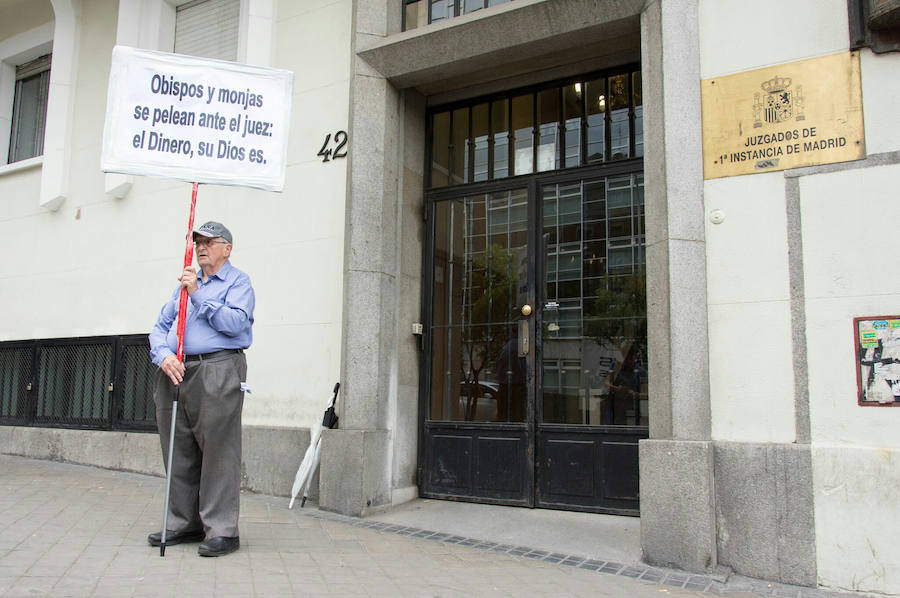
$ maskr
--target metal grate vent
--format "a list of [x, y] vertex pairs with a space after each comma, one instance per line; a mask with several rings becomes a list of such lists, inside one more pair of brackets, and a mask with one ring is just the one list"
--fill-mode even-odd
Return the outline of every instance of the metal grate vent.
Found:
[[108, 345], [62, 345], [63, 346], [40, 347], [39, 352], [39, 367], [38, 398], [36, 420], [73, 425], [82, 425], [105, 420], [109, 418], [109, 403], [108, 396], [113, 378], [112, 346]]
[[150, 361], [146, 335], [37, 340], [0, 343], [0, 424], [97, 429], [120, 429], [155, 430], [155, 408], [152, 397], [153, 379], [156, 368]]
[[6, 421], [17, 422], [26, 420], [29, 416], [27, 403], [32, 351], [30, 347], [9, 347], [0, 349], [0, 421]]
[[150, 362], [149, 348], [145, 345], [124, 346], [122, 354], [123, 363], [122, 376], [122, 394], [129, 399], [123, 402], [121, 419], [125, 422], [146, 426], [155, 430], [155, 407], [152, 395], [153, 387], [153, 378], [156, 367]]

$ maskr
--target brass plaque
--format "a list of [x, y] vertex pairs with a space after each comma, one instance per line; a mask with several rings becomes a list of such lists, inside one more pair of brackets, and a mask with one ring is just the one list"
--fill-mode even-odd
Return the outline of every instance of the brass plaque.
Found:
[[860, 78], [859, 56], [857, 52], [845, 52], [701, 81], [704, 167], [704, 178], [709, 179], [862, 159], [865, 155], [865, 147]]

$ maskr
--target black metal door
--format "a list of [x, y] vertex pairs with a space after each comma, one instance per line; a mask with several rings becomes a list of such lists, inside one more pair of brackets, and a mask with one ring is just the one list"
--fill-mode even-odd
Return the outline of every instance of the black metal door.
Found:
[[639, 505], [638, 464], [638, 440], [647, 437], [648, 407], [646, 355], [647, 351], [643, 198], [643, 175], [637, 172], [544, 182], [539, 187], [541, 223], [540, 257], [536, 273], [542, 281], [536, 327], [540, 332], [537, 346], [539, 366], [536, 373], [536, 506], [615, 513], [637, 514]]
[[534, 506], [533, 317], [523, 316], [523, 306], [528, 313], [534, 297], [534, 215], [527, 188], [510, 188], [469, 194], [432, 204], [431, 283], [430, 368], [427, 415], [423, 430], [424, 457], [421, 484], [425, 496], [528, 506]]
[[425, 395], [427, 400], [423, 427], [420, 484], [423, 496], [516, 505], [629, 514], [638, 513], [638, 439], [647, 437], [646, 307], [644, 276], [643, 176], [633, 170], [588, 178], [574, 174], [532, 180], [523, 188], [481, 187], [482, 191], [432, 202], [427, 305], [431, 307]]

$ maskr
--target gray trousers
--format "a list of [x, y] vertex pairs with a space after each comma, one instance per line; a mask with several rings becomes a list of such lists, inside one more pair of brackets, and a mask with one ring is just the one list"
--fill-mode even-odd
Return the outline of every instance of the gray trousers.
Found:
[[[204, 529], [207, 537], [237, 537], [241, 478], [241, 419], [243, 396], [240, 385], [246, 378], [246, 359], [244, 353], [231, 353], [200, 361], [185, 361], [186, 372], [180, 388], [173, 454], [170, 499], [167, 528], [173, 531], [191, 531]], [[157, 421], [164, 462], [168, 464], [168, 449], [175, 386], [161, 370], [157, 370], [154, 388]]]

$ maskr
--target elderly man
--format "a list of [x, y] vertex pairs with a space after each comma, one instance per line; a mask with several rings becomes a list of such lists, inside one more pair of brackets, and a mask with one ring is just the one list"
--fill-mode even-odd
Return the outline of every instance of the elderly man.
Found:
[[[175, 385], [180, 385], [172, 464], [171, 490], [166, 537], [166, 545], [202, 540], [198, 551], [201, 556], [222, 556], [239, 548], [238, 524], [241, 471], [241, 416], [246, 376], [246, 359], [243, 351], [251, 345], [255, 296], [249, 277], [229, 263], [233, 239], [230, 231], [219, 222], [207, 222], [192, 233], [200, 272], [188, 267], [180, 274], [178, 286], [162, 309], [149, 336], [152, 362], [159, 366], [155, 381], [154, 398], [163, 459], [167, 462], [174, 390]], [[177, 316], [181, 287], [189, 293], [184, 340], [184, 364], [177, 359]], [[162, 532], [149, 535], [148, 543], [159, 547]]]

